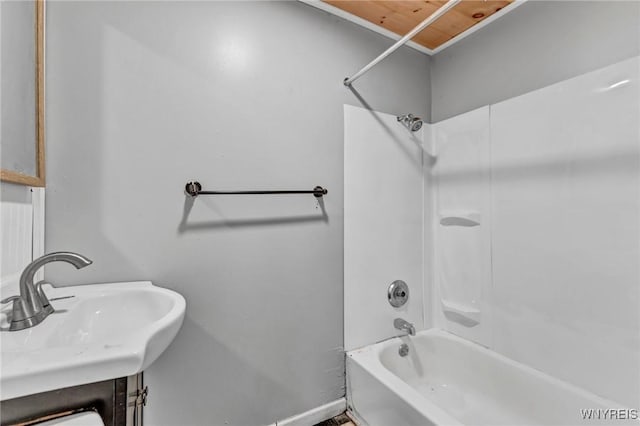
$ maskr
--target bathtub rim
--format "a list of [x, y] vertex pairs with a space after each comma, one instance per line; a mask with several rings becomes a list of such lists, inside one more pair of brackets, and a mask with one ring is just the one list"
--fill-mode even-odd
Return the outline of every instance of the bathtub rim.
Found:
[[[434, 403], [393, 373], [383, 365], [380, 359], [380, 353], [386, 348], [406, 341], [407, 337], [394, 337], [380, 342], [347, 352], [347, 362], [354, 362], [374, 379], [401, 398], [412, 408], [435, 424], [447, 425], [464, 426], [464, 424]], [[347, 374], [347, 395], [348, 405], [354, 412], [355, 416], [366, 424], [367, 419], [358, 410], [351, 399], [352, 388]], [[416, 336], [430, 335], [430, 331], [435, 329], [429, 329], [418, 332]]]
[[[347, 362], [354, 362], [374, 378], [401, 398], [414, 409], [436, 424], [457, 425], [464, 425], [464, 424], [403, 380], [385, 366], [380, 357], [382, 352], [386, 349], [422, 337], [436, 337], [455, 342], [482, 356], [489, 356], [511, 367], [519, 369], [567, 392], [573, 393], [602, 406], [624, 409], [632, 408], [600, 396], [578, 386], [564, 381], [520, 362], [516, 361], [477, 343], [468, 340], [442, 329], [436, 328], [431, 328], [417, 332], [415, 337], [407, 336], [398, 336], [347, 352]], [[364, 416], [357, 412], [357, 407], [352, 407], [360, 418]], [[347, 384], [349, 387], [349, 377], [347, 377]], [[350, 395], [348, 390], [347, 394], [348, 400]]]

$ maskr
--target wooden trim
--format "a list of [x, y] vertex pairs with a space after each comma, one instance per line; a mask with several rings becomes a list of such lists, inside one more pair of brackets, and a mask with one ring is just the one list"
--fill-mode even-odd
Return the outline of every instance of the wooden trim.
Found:
[[38, 177], [24, 174], [18, 172], [2, 169], [0, 172], [0, 180], [3, 181], [10, 182], [18, 184], [31, 186], [38, 187], [44, 187], [44, 181]]
[[37, 187], [45, 187], [45, 114], [44, 59], [45, 44], [44, 27], [45, 23], [44, 16], [45, 0], [35, 0], [35, 6], [36, 60], [35, 80], [36, 92], [36, 107], [34, 112], [36, 115], [36, 140], [34, 141], [36, 145], [36, 176], [27, 175], [19, 172], [4, 169], [0, 170], [0, 180], [25, 185]]
[[45, 165], [45, 62], [45, 14], [45, 0], [36, 0], [36, 82], [36, 97], [37, 109], [36, 113], [37, 139], [37, 159], [37, 174], [40, 184], [34, 186], [40, 186], [44, 187], [46, 182]]

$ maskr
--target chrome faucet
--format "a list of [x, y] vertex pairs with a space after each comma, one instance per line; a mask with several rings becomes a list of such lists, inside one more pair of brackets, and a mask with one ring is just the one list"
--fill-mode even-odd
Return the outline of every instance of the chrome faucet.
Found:
[[59, 261], [70, 263], [78, 269], [84, 268], [92, 263], [90, 259], [78, 254], [70, 252], [55, 252], [43, 256], [30, 263], [23, 271], [20, 278], [20, 295], [10, 297], [0, 301], [0, 303], [6, 303], [13, 302], [12, 316], [9, 331], [16, 331], [32, 327], [40, 323], [54, 310], [44, 292], [41, 286], [46, 283], [42, 280], [36, 284], [33, 283], [34, 276], [38, 269], [49, 263]]
[[397, 329], [405, 332], [412, 336], [416, 335], [415, 334], [415, 329], [414, 325], [400, 318], [396, 318], [394, 321], [394, 327]]

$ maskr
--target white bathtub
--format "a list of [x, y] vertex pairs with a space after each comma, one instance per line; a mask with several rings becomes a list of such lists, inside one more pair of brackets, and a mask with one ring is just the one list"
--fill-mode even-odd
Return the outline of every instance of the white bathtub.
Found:
[[[433, 329], [418, 333], [415, 337], [395, 338], [347, 353], [347, 394], [349, 411], [363, 424], [373, 426], [479, 425], [579, 425], [626, 424], [639, 425], [637, 407], [631, 410], [509, 359], [485, 348], [443, 331]], [[403, 358], [397, 353], [401, 343], [409, 343], [409, 355]], [[589, 421], [582, 418], [589, 414], [593, 417]]]

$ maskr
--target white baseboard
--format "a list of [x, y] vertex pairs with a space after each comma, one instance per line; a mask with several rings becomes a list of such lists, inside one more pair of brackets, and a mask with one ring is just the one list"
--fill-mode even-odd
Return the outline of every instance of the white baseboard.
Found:
[[312, 409], [308, 411], [277, 422], [270, 426], [311, 426], [336, 416], [342, 413], [346, 410], [346, 398], [341, 398], [337, 400]]

